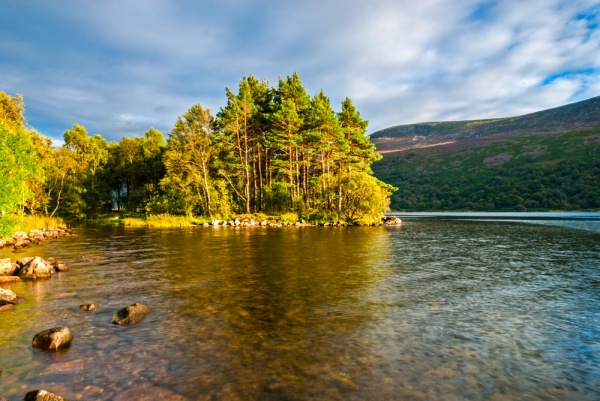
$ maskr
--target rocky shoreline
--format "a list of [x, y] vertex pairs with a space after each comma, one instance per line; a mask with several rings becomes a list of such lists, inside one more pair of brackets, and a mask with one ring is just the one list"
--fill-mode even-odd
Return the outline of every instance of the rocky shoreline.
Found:
[[[0, 259], [0, 283], [5, 282], [27, 280], [34, 280], [51, 278], [54, 274], [70, 270], [69, 265], [65, 262], [51, 258], [43, 259], [39, 256], [22, 258], [13, 263], [10, 258]], [[70, 346], [74, 338], [73, 332], [66, 326], [57, 326], [40, 331], [32, 338], [31, 348], [44, 352], [53, 352]], [[138, 323], [152, 311], [151, 307], [136, 302], [114, 313], [111, 323], [118, 325], [132, 325]], [[25, 298], [8, 289], [0, 288], [0, 311], [12, 309], [18, 304], [26, 300]], [[42, 389], [27, 392], [24, 398], [25, 401], [67, 401], [65, 398]], [[79, 310], [91, 312], [98, 308], [95, 304], [79, 305]], [[83, 258], [89, 261], [97, 261], [97, 257]], [[6, 399], [0, 396], [0, 401], [7, 401]], [[0, 366], [0, 375], [4, 372]], [[128, 399], [128, 396], [122, 399]]]
[[30, 230], [29, 234], [22, 232], [15, 232], [12, 237], [4, 239], [0, 239], [0, 249], [12, 245], [14, 253], [19, 253], [25, 248], [31, 245], [36, 245], [48, 240], [68, 236], [75, 235], [73, 229], [57, 227], [47, 227], [40, 230]]

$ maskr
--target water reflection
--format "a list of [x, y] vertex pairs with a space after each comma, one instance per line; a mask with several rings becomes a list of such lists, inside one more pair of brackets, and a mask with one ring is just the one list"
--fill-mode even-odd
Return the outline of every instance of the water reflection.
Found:
[[[0, 368], [0, 395], [18, 401], [30, 389], [43, 387], [71, 399], [120, 400], [131, 392], [163, 394], [167, 399], [210, 400], [349, 400], [382, 399], [447, 400], [596, 399], [600, 397], [599, 312], [599, 237], [554, 227], [475, 221], [409, 221], [401, 228], [325, 228], [152, 230], [115, 228], [80, 231], [80, 236], [48, 242], [26, 252], [68, 260], [74, 269], [44, 282], [8, 284], [4, 286], [26, 295], [27, 301], [10, 311], [0, 313]], [[34, 352], [29, 345], [35, 332], [61, 323], [70, 326], [75, 338], [71, 347], [59, 353]], [[151, 305], [154, 311], [138, 325], [127, 327], [110, 325], [113, 312], [135, 301]], [[99, 306], [96, 312], [80, 312], [78, 305], [93, 302]], [[93, 261], [83, 256], [100, 256]]]

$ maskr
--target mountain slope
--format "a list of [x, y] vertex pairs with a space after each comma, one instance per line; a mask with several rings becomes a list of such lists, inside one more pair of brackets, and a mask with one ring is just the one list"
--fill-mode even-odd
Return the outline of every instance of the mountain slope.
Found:
[[600, 126], [600, 96], [587, 100], [555, 108], [516, 117], [482, 120], [443, 122], [433, 122], [394, 126], [376, 132], [371, 135], [371, 140], [382, 154], [397, 151], [401, 151], [417, 147], [454, 144], [461, 141], [464, 146], [474, 146], [504, 139], [525, 133], [553, 133], [590, 128]]
[[384, 158], [373, 165], [373, 171], [378, 178], [399, 188], [392, 198], [392, 210], [422, 211], [429, 210], [585, 210], [600, 209], [600, 96], [585, 101], [518, 117], [488, 120], [414, 124], [388, 128], [372, 135], [372, 141]]

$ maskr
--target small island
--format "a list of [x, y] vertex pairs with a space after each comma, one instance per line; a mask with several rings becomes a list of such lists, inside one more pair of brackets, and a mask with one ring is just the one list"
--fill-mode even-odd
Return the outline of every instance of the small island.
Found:
[[348, 97], [343, 101], [339, 112], [335, 112], [322, 89], [310, 98], [298, 75], [279, 78], [277, 88], [252, 76], [242, 78], [236, 92], [226, 88], [227, 104], [214, 115], [199, 103], [193, 105], [177, 119], [166, 141], [162, 133], [153, 128], [135, 137], [124, 137], [118, 142], [108, 142], [99, 134], [89, 135], [86, 129], [77, 123], [64, 132], [64, 146], [54, 147], [51, 141], [28, 126], [23, 115], [24, 105], [22, 96], [0, 92], [0, 131], [0, 237], [10, 237], [22, 224], [23, 216], [32, 216], [149, 226], [215, 225], [216, 221], [225, 222], [248, 221], [269, 222], [273, 225], [377, 225], [387, 223], [382, 219], [389, 206], [389, 199], [395, 188], [377, 179], [371, 169], [371, 164], [380, 158], [366, 133], [367, 123]]

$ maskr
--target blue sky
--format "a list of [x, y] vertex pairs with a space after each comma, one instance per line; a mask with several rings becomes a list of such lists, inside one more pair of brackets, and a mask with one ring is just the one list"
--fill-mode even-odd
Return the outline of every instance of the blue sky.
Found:
[[298, 73], [311, 96], [323, 88], [337, 111], [346, 95], [352, 99], [364, 118], [370, 120], [369, 133], [394, 125], [430, 121], [475, 119], [514, 116], [566, 104], [600, 95], [600, 5], [597, 0], [418, 0], [228, 0], [206, 1], [178, 0], [55, 0], [49, 1], [21, 0], [0, 3], [0, 90], [24, 95], [28, 123], [60, 145], [63, 132], [77, 122], [87, 128], [89, 135], [98, 133], [107, 139], [117, 141], [124, 136], [139, 136], [154, 126], [167, 136], [178, 116], [197, 102], [217, 113], [225, 104], [225, 86], [235, 90], [243, 75], [254, 75], [276, 86], [278, 77]]

